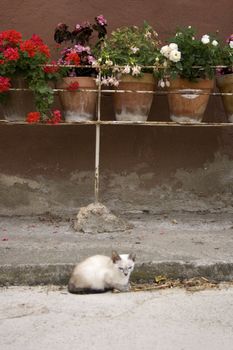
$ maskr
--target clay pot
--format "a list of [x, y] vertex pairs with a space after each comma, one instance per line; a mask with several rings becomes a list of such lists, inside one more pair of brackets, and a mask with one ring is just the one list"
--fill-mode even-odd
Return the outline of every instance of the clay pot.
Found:
[[[146, 121], [148, 117], [152, 103], [154, 94], [147, 94], [132, 92], [134, 93], [114, 93], [114, 100], [115, 116], [117, 121]], [[156, 84], [153, 75], [154, 74], [146, 73], [141, 77], [137, 78], [129, 75], [123, 75], [121, 78], [118, 89], [121, 90], [129, 90], [154, 91]]]
[[[216, 77], [216, 81], [218, 89], [223, 93], [233, 93], [233, 72], [232, 74], [228, 74], [219, 76]], [[233, 123], [233, 95], [225, 96], [223, 94], [222, 99], [225, 111], [227, 115], [228, 119], [229, 122]]]
[[[28, 113], [36, 110], [33, 92], [29, 90], [27, 91], [17, 90], [19, 91], [9, 91], [6, 103], [1, 105], [1, 115], [3, 115], [6, 120], [13, 122], [20, 122], [25, 121]], [[11, 79], [11, 84], [12, 88], [19, 88], [21, 89], [28, 88], [27, 82], [21, 77]]]
[[168, 99], [170, 111], [170, 120], [180, 123], [201, 123], [209, 100], [209, 94], [201, 94], [201, 92], [210, 93], [214, 86], [214, 80], [204, 79], [200, 79], [196, 82], [191, 82], [188, 80], [179, 78], [170, 81], [170, 86], [168, 90], [172, 92], [177, 92], [177, 94], [173, 93], [168, 95]]
[[65, 119], [66, 122], [73, 122], [86, 121], [93, 120], [95, 115], [96, 108], [97, 94], [96, 92], [76, 91], [71, 91], [67, 90], [70, 84], [77, 82], [79, 83], [79, 89], [96, 89], [96, 83], [93, 77], [66, 77], [57, 83], [57, 88], [64, 89], [67, 91], [58, 92], [60, 101], [62, 106]]

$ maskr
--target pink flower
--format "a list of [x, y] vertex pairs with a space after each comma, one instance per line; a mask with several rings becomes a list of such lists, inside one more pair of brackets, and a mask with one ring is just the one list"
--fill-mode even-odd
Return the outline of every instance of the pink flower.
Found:
[[107, 20], [102, 16], [104, 15], [100, 15], [96, 17], [96, 19], [97, 23], [101, 25], [102, 26], [106, 25], [107, 24]]

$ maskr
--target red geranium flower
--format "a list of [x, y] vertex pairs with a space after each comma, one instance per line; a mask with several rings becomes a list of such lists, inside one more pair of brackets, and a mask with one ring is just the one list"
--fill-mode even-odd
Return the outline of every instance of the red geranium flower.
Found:
[[33, 34], [30, 40], [35, 43], [35, 44], [39, 46], [39, 45], [43, 45], [44, 44], [42, 39], [40, 38], [41, 37], [35, 34]]
[[0, 75], [0, 93], [5, 92], [7, 92], [10, 88], [11, 87], [10, 80], [9, 78], [1, 77]]
[[29, 40], [25, 40], [22, 44], [21, 42], [20, 49], [23, 51], [27, 52], [29, 56], [30, 57], [34, 57], [36, 53], [40, 53], [44, 55], [48, 58], [50, 57], [50, 51], [47, 45], [44, 44], [42, 39], [37, 35], [34, 34]]
[[18, 32], [14, 30], [8, 30], [1, 33], [0, 34], [0, 41], [5, 41], [14, 44], [20, 43], [22, 41], [22, 37], [21, 33]]
[[78, 90], [80, 85], [79, 84], [78, 82], [72, 82], [72, 84], [71, 82], [67, 88], [68, 91], [74, 91]]
[[20, 48], [22, 51], [27, 52], [29, 57], [34, 57], [36, 53], [36, 47], [33, 41], [29, 39], [30, 40], [25, 40], [22, 44], [21, 42]]
[[5, 61], [4, 60], [0, 60], [0, 65], [5, 63]]
[[79, 65], [80, 63], [80, 56], [74, 51], [69, 52], [66, 56], [65, 59], [65, 60], [68, 64], [72, 64], [72, 63], [76, 65]]
[[48, 58], [50, 58], [51, 54], [50, 56], [50, 51], [48, 46], [44, 44], [38, 46], [38, 51], [43, 54]]
[[40, 119], [41, 116], [39, 112], [31, 112], [27, 114], [26, 121], [29, 123], [37, 123], [41, 120]]
[[48, 66], [44, 66], [44, 67], [43, 69], [45, 73], [52, 73], [50, 74], [56, 73], [59, 69], [59, 67], [54, 60], [53, 62], [52, 60], [51, 64], [53, 65]]
[[8, 47], [8, 48], [4, 50], [3, 54], [6, 59], [11, 60], [18, 60], [20, 56], [19, 55], [18, 48], [14, 48]]

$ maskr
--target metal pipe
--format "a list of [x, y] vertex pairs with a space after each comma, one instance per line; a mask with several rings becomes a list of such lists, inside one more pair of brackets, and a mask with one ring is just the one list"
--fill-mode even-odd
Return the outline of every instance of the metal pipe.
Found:
[[[233, 92], [228, 92], [224, 93], [220, 92], [208, 92], [192, 89], [185, 89], [185, 91], [182, 91], [182, 89], [171, 91], [162, 91], [154, 90], [156, 91], [150, 90], [146, 91], [142, 90], [126, 90], [120, 89], [122, 90], [114, 89], [101, 89], [101, 87], [97, 89], [79, 89], [74, 92], [94, 92], [98, 93], [98, 97], [100, 92], [103, 93], [132, 93], [147, 94], [164, 95], [175, 94], [190, 95], [195, 94], [202, 95], [223, 96], [232, 96]], [[8, 90], [13, 91], [31, 91], [31, 89], [27, 88], [11, 88]], [[64, 92], [71, 93], [73, 92], [66, 90], [68, 89], [53, 89], [54, 92], [58, 92], [62, 91]]]
[[99, 71], [98, 88], [97, 107], [97, 114], [96, 133], [95, 153], [95, 185], [94, 183], [95, 189], [95, 203], [98, 203], [99, 201], [99, 178], [100, 176], [99, 171], [100, 151], [100, 127], [101, 107], [101, 70]]
[[[227, 122], [212, 122], [190, 123], [180, 123], [169, 121], [144, 121], [146, 122], [140, 121], [117, 121], [113, 120], [99, 121], [91, 121], [69, 122], [64, 122], [57, 124], [36, 123], [20, 122], [9, 121], [4, 119], [0, 119], [0, 124], [5, 124], [9, 126], [12, 125], [26, 125], [32, 127], [53, 127], [51, 128], [58, 127], [64, 127], [84, 125], [92, 125], [99, 126], [104, 125], [114, 125], [118, 126], [125, 125], [139, 126], [172, 127], [178, 127], [182, 126], [193, 127], [232, 127], [233, 123]], [[101, 150], [98, 146], [95, 150]], [[97, 140], [99, 145], [101, 143]], [[98, 135], [99, 138], [99, 132]], [[99, 154], [99, 152], [96, 153]]]

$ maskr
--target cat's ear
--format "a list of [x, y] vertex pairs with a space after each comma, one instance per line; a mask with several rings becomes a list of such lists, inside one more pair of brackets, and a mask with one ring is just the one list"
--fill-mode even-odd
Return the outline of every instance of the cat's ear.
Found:
[[136, 257], [136, 254], [134, 253], [130, 253], [128, 257], [128, 259], [133, 260], [131, 261], [135, 261]]
[[115, 262], [122, 259], [121, 258], [117, 252], [116, 251], [112, 251], [112, 255], [111, 260], [112, 258], [113, 263], [117, 263]]

